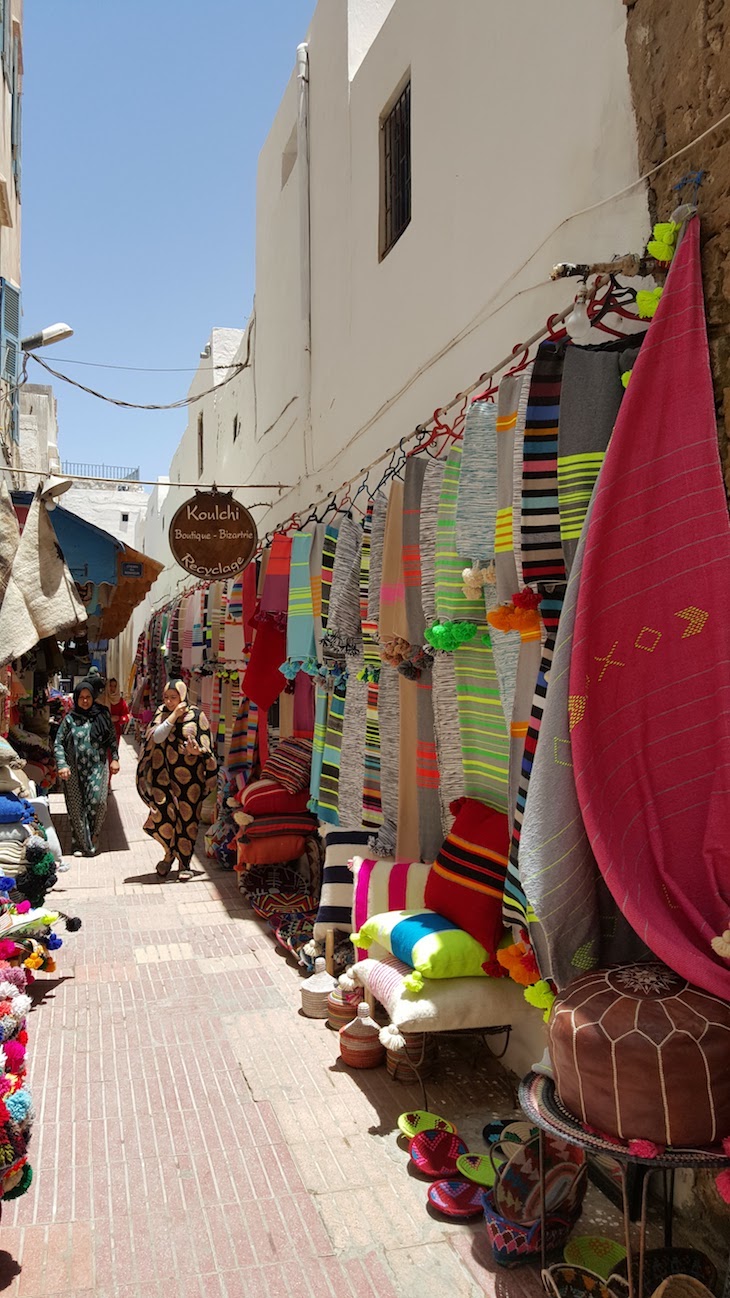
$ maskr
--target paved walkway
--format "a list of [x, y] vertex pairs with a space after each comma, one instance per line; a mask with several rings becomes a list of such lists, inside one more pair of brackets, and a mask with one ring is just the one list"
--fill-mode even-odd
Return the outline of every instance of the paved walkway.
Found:
[[[234, 877], [199, 858], [193, 882], [160, 884], [151, 874], [159, 853], [142, 832], [143, 809], [134, 789], [135, 752], [126, 743], [98, 859], [75, 861], [56, 893], [60, 907], [81, 915], [85, 926], [58, 951], [58, 975], [39, 977], [30, 1027], [31, 1082], [38, 1112], [31, 1152], [36, 1180], [28, 1195], [5, 1209], [0, 1238], [0, 1289], [14, 1298], [285, 1298], [475, 1298], [484, 1293], [524, 1296], [540, 1293], [533, 1271], [494, 1272], [481, 1223], [451, 1227], [428, 1215], [425, 1183], [411, 1176], [394, 1128], [398, 1113], [420, 1104], [419, 1093], [389, 1078], [384, 1068], [359, 1075], [340, 1066], [336, 1034], [299, 1014], [300, 977], [250, 910], [244, 908]], [[498, 1067], [470, 1044], [446, 1051], [430, 1099], [480, 1149], [483, 1122], [509, 1110], [509, 1096]], [[56, 822], [64, 830], [63, 799], [54, 797]]]

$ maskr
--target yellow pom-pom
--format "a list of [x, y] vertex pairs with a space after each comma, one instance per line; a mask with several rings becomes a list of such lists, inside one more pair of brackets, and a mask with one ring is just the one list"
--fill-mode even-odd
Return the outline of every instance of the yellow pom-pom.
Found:
[[535, 1007], [544, 1010], [544, 1021], [547, 1022], [554, 1002], [556, 998], [555, 994], [545, 980], [541, 980], [530, 986], [526, 987], [523, 994], [526, 1001]]
[[623, 372], [621, 376], [621, 380], [623, 388], [626, 389], [628, 386], [631, 377], [632, 371], [628, 370]]
[[641, 319], [649, 319], [653, 317], [656, 311], [663, 292], [662, 287], [658, 287], [653, 290], [638, 290], [636, 297], [636, 302], [639, 315]]

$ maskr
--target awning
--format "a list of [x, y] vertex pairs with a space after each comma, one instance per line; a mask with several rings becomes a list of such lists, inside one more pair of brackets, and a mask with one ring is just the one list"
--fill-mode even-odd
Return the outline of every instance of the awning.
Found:
[[[164, 566], [130, 547], [95, 525], [59, 505], [48, 514], [59, 545], [86, 609], [89, 620], [89, 638], [94, 643], [100, 639], [112, 639], [123, 631], [134, 609], [141, 603]], [[22, 530], [33, 498], [32, 492], [13, 492], [12, 499]]]
[[110, 640], [116, 637], [124, 630], [135, 608], [143, 601], [156, 579], [163, 570], [164, 565], [129, 547], [124, 546], [117, 556], [117, 583], [110, 603], [102, 612], [100, 623], [100, 637]]

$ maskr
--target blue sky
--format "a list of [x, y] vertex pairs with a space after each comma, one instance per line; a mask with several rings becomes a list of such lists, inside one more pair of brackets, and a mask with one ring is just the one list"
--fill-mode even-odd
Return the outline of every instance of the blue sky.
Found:
[[[96, 389], [135, 402], [166, 402], [184, 396], [211, 327], [244, 325], [254, 293], [256, 159], [295, 62], [296, 45], [305, 38], [316, 0], [26, 0], [24, 33], [23, 250], [23, 329], [26, 334], [62, 319], [72, 325], [76, 336], [41, 353], [51, 364]], [[53, 381], [59, 404], [61, 458], [141, 468], [145, 479], [165, 473], [186, 421], [186, 412], [123, 411]], [[188, 367], [189, 372], [149, 374], [62, 364], [61, 357], [127, 366]], [[31, 361], [29, 381], [51, 381]]]

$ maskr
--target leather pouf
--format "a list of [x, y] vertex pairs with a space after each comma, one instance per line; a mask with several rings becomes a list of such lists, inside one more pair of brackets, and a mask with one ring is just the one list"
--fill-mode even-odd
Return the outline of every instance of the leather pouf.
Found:
[[578, 979], [556, 998], [549, 1025], [549, 1047], [557, 1091], [563, 1105], [585, 1125], [622, 1141], [645, 1140], [661, 1145], [702, 1147], [716, 1145], [730, 1134], [730, 1004], [698, 989], [660, 963], [646, 963], [593, 972]]

